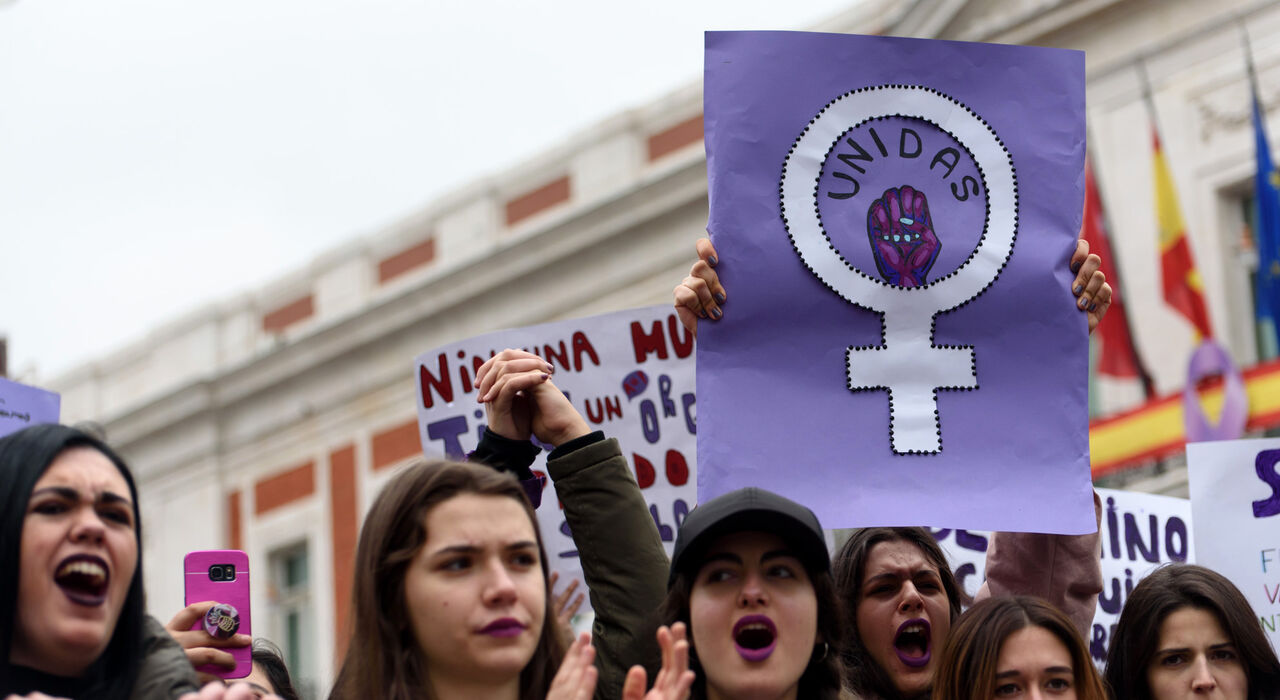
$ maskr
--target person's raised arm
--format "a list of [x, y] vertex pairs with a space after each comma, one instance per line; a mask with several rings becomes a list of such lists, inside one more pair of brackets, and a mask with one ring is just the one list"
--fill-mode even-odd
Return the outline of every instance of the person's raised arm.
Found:
[[599, 671], [596, 697], [615, 698], [620, 697], [628, 667], [657, 659], [657, 643], [651, 635], [650, 619], [665, 595], [668, 564], [659, 534], [645, 500], [615, 439], [605, 439], [602, 432], [592, 430], [531, 353], [509, 349], [495, 355], [477, 372], [478, 394], [490, 418], [490, 430], [516, 438], [530, 434], [541, 443], [554, 446], [546, 465], [577, 548], [595, 617], [593, 637]]

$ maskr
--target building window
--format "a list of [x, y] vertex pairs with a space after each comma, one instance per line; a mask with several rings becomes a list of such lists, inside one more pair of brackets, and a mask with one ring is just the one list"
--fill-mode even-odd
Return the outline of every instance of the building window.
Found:
[[277, 638], [273, 639], [280, 647], [296, 688], [305, 699], [310, 700], [316, 697], [317, 681], [314, 617], [312, 610], [311, 582], [307, 544], [305, 542], [273, 551], [270, 555], [270, 577], [271, 627]]

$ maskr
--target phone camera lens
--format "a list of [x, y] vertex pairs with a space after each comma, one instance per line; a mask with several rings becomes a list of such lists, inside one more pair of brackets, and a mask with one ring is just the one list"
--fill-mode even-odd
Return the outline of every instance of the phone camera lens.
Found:
[[214, 581], [223, 581], [224, 571], [223, 567], [219, 565], [210, 566], [209, 575], [210, 579]]

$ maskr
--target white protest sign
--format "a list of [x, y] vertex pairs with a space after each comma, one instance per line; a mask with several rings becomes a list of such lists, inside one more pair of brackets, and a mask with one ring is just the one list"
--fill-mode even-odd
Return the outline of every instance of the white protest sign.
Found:
[[[1124, 602], [1136, 583], [1164, 562], [1196, 562], [1191, 532], [1191, 505], [1189, 500], [1143, 493], [1098, 488], [1103, 507], [1100, 537], [1100, 563], [1103, 585], [1088, 641], [1092, 657], [1099, 666], [1105, 663], [1109, 642]], [[960, 587], [971, 596], [976, 594], [985, 578], [985, 559], [991, 536], [990, 532], [944, 529], [931, 531], [947, 555]]]
[[[415, 371], [420, 436], [425, 454], [459, 459], [475, 449], [486, 425], [483, 406], [478, 403], [473, 378], [484, 361], [505, 348], [522, 348], [541, 357], [555, 367], [553, 380], [593, 428], [619, 440], [670, 556], [677, 529], [696, 500], [695, 382], [693, 340], [669, 306], [653, 306], [604, 315], [495, 332], [436, 348], [417, 357]], [[578, 555], [551, 482], [547, 483], [538, 512], [539, 525], [553, 570], [560, 573], [562, 583], [582, 576]], [[548, 445], [531, 468], [544, 476]]]
[[1199, 563], [1224, 575], [1238, 587], [1252, 606], [1273, 648], [1280, 649], [1280, 438], [1194, 443], [1187, 445], [1189, 487], [1196, 526], [1195, 536]]

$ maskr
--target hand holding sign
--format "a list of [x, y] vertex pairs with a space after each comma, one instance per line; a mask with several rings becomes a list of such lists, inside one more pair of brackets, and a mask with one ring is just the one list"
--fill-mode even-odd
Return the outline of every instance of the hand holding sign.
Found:
[[[700, 238], [695, 245], [698, 259], [691, 267], [689, 275], [673, 291], [674, 306], [685, 328], [696, 335], [698, 318], [718, 320], [724, 315], [715, 300], [724, 301], [726, 292], [714, 267], [718, 261], [715, 248], [707, 238]], [[1089, 332], [1093, 332], [1110, 307], [1113, 290], [1100, 270], [1101, 260], [1098, 255], [1090, 253], [1088, 242], [1081, 238], [1069, 262], [1070, 269], [1077, 273], [1072, 286], [1072, 293], [1077, 299], [1077, 308], [1086, 312]]]

